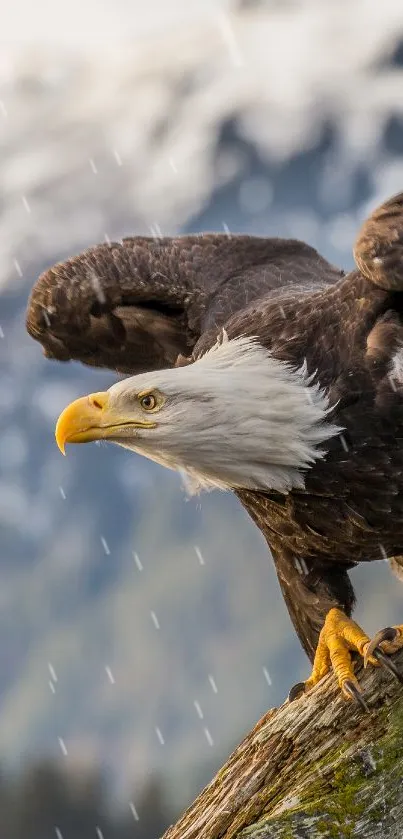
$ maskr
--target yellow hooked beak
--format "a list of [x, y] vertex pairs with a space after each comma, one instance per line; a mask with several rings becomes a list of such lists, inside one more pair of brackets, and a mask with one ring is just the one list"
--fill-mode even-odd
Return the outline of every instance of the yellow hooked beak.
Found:
[[65, 443], [83, 443], [103, 439], [114, 438], [123, 428], [134, 427], [156, 427], [154, 422], [135, 421], [133, 417], [123, 416], [110, 406], [110, 396], [108, 392], [98, 392], [78, 399], [69, 404], [61, 414], [56, 424], [55, 435], [57, 444], [61, 452], [65, 455]]

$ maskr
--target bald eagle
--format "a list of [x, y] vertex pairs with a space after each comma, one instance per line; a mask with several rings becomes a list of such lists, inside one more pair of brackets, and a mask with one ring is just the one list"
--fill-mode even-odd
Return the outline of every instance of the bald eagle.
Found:
[[135, 237], [96, 246], [44, 272], [33, 288], [27, 312], [27, 331], [43, 345], [45, 356], [61, 360], [78, 359], [89, 365], [108, 367], [130, 375], [105, 392], [90, 394], [68, 405], [56, 424], [58, 446], [103, 439], [131, 449], [187, 476], [191, 490], [216, 487], [233, 491], [266, 538], [294, 627], [313, 665], [310, 677], [290, 690], [290, 700], [310, 689], [332, 668], [344, 696], [368, 707], [354, 671], [356, 659], [386, 667], [403, 681], [390, 655], [403, 645], [403, 626], [386, 627], [371, 638], [350, 618], [356, 598], [347, 572], [358, 563], [388, 558], [397, 572], [403, 568], [403, 193], [383, 204], [366, 220], [358, 236], [354, 252], [357, 269], [346, 275], [301, 241], [211, 234], [166, 238]]

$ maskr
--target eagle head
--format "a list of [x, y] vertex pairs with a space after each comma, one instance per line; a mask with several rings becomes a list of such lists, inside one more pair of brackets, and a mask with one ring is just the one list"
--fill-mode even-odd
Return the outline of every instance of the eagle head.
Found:
[[71, 403], [59, 417], [56, 428], [56, 440], [63, 454], [66, 443], [81, 443], [103, 439], [130, 449], [186, 476], [190, 492], [202, 488], [243, 489], [288, 491], [304, 487], [304, 473], [325, 453], [320, 444], [342, 431], [328, 417], [330, 410], [328, 398], [304, 367], [296, 369], [272, 356], [256, 339], [243, 337], [230, 340], [224, 339], [190, 365], [136, 375], [114, 384], [108, 391], [90, 394]]

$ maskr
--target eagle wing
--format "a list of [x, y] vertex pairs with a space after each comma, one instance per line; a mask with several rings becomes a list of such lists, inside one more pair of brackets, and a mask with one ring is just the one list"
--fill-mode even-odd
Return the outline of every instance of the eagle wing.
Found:
[[204, 235], [157, 239], [142, 237], [129, 238], [116, 243], [98, 245], [45, 271], [36, 282], [29, 300], [26, 323], [29, 334], [42, 344], [47, 357], [65, 361], [74, 359], [93, 366], [107, 367], [130, 374], [174, 365], [180, 356], [189, 357], [201, 335], [216, 331], [235, 313], [247, 307], [251, 302], [286, 288], [316, 287], [336, 282], [342, 274], [308, 245], [295, 240], [269, 239], [237, 235], [204, 234]]

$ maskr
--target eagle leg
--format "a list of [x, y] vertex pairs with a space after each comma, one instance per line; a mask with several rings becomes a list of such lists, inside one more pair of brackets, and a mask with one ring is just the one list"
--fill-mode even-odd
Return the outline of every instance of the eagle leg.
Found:
[[[343, 695], [348, 699], [354, 699], [365, 711], [369, 711], [354, 673], [354, 664], [352, 658], [352, 653], [357, 652], [363, 657], [365, 662], [375, 665], [379, 664], [391, 670], [389, 666], [390, 662], [385, 663], [386, 656], [378, 648], [379, 642], [386, 643], [384, 637], [375, 636], [373, 643], [360, 627], [340, 609], [332, 607], [327, 614], [324, 625], [320, 633], [311, 674], [307, 680], [294, 686], [288, 695], [291, 702], [303, 693], [307, 692], [315, 685], [332, 669], [336, 676]], [[400, 646], [403, 646], [403, 627], [395, 627], [394, 630], [399, 630]], [[393, 674], [403, 681], [393, 664]], [[397, 649], [396, 640], [386, 641], [395, 645], [393, 651]], [[388, 628], [387, 632], [391, 632], [392, 628]]]

